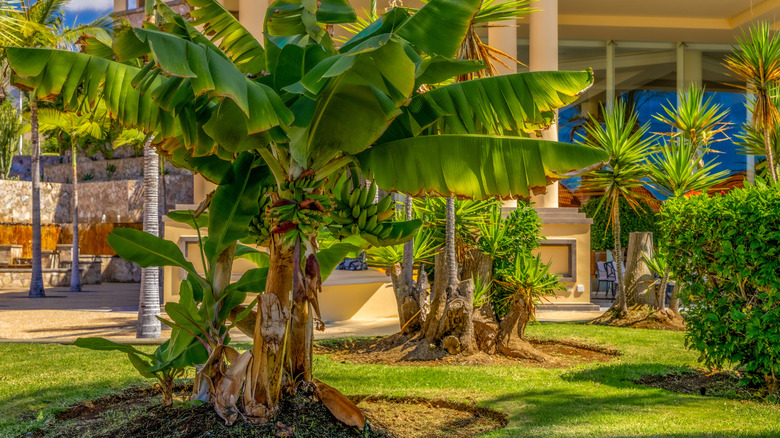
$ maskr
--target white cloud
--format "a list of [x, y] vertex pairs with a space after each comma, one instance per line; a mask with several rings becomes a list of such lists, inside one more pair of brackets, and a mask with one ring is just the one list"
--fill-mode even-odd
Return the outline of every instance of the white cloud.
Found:
[[89, 10], [102, 12], [113, 8], [113, 0], [72, 0], [67, 4], [66, 9], [76, 11], [80, 10], [85, 11]]

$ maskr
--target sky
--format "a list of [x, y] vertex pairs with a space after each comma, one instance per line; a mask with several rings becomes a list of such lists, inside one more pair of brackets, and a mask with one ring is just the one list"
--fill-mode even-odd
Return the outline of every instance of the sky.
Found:
[[111, 12], [113, 8], [113, 0], [71, 0], [66, 9], [66, 22], [68, 26], [72, 26], [74, 22], [79, 24], [89, 22], [99, 17], [100, 16]]

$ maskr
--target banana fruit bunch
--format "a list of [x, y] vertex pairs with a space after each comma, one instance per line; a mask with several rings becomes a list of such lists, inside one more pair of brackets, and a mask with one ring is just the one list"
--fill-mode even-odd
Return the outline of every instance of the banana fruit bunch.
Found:
[[373, 235], [380, 239], [385, 239], [390, 236], [392, 229], [392, 218], [395, 212], [392, 198], [388, 195], [377, 203], [373, 203], [378, 189], [374, 182], [368, 187], [360, 187], [350, 192], [350, 181], [343, 181], [340, 189], [334, 190], [334, 208], [330, 215], [331, 223], [327, 226], [333, 235], [339, 237], [347, 237], [364, 233]]
[[318, 194], [324, 181], [316, 181], [312, 171], [305, 171], [296, 180], [283, 183], [279, 199], [267, 208], [266, 218], [271, 225], [270, 235], [279, 235], [283, 244], [288, 245], [294, 244], [296, 239], [306, 239], [316, 232], [325, 223], [330, 211], [331, 203], [328, 195]]
[[272, 203], [270, 194], [275, 191], [276, 187], [277, 186], [271, 185], [261, 187], [260, 197], [258, 201], [259, 205], [259, 214], [253, 217], [249, 225], [249, 235], [254, 238], [254, 239], [259, 246], [267, 246], [268, 243], [271, 237], [271, 230], [272, 224], [267, 214], [267, 209]]

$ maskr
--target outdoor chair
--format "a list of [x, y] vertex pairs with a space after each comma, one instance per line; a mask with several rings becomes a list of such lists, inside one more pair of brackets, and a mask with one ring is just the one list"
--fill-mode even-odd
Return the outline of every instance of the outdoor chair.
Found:
[[618, 281], [617, 279], [616, 266], [614, 260], [605, 263], [605, 268], [607, 279], [610, 285], [613, 299], [615, 298]]
[[597, 278], [598, 282], [597, 289], [597, 294], [602, 291], [602, 285], [606, 286], [603, 290], [605, 292], [605, 296], [610, 291], [611, 285], [614, 280], [609, 278], [606, 267], [607, 262], [596, 262], [598, 276]]

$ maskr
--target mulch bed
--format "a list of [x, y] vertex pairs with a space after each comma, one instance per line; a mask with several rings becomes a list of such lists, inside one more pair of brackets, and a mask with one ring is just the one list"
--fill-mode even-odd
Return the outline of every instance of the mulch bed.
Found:
[[329, 355], [332, 360], [344, 363], [413, 366], [464, 365], [470, 366], [517, 365], [552, 368], [567, 367], [581, 363], [610, 361], [620, 354], [617, 350], [566, 339], [553, 340], [529, 338], [529, 342], [538, 350], [552, 356], [553, 360], [542, 362], [524, 359], [510, 358], [500, 354], [488, 354], [484, 352], [477, 352], [468, 356], [463, 354], [451, 355], [443, 348], [432, 348], [423, 340], [411, 340], [400, 333], [386, 337], [365, 339], [343, 339], [319, 342], [315, 347], [315, 353]]
[[661, 312], [652, 310], [649, 306], [634, 306], [629, 309], [629, 314], [617, 319], [612, 312], [608, 311], [598, 318], [587, 323], [590, 325], [599, 325], [616, 327], [646, 329], [677, 331], [685, 331], [684, 319], [679, 314], [671, 315], [665, 311]]
[[370, 426], [366, 432], [347, 426], [335, 419], [323, 404], [305, 395], [284, 396], [280, 404], [280, 412], [271, 423], [259, 425], [238, 420], [233, 426], [225, 426], [210, 404], [195, 404], [185, 401], [192, 386], [180, 383], [175, 389], [176, 401], [173, 407], [163, 407], [159, 393], [153, 388], [132, 387], [121, 393], [83, 402], [58, 414], [54, 420], [30, 436], [41, 437], [123, 437], [127, 436], [186, 437], [246, 437], [251, 436], [274, 437], [446, 437], [467, 438], [507, 426], [506, 414], [473, 405], [417, 398], [387, 398], [376, 395], [351, 397], [364, 412]]
[[732, 371], [725, 371], [709, 372], [697, 369], [687, 371], [675, 372], [659, 375], [646, 375], [633, 382], [649, 387], [659, 388], [678, 393], [704, 396], [723, 397], [733, 399], [771, 402], [780, 404], [780, 395], [767, 395], [766, 390], [762, 388], [745, 386], [740, 384], [740, 375]]

